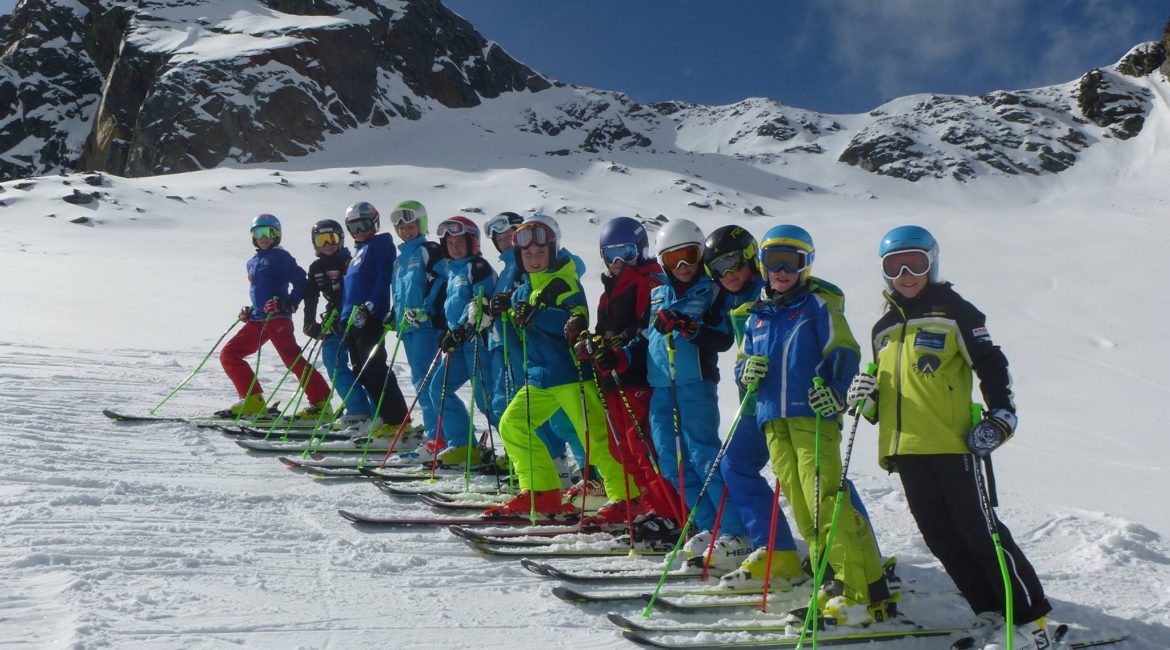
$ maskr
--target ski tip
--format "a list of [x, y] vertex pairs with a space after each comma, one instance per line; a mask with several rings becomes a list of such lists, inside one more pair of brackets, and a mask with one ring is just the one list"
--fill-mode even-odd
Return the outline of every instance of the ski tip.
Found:
[[279, 461], [291, 470], [297, 471], [304, 470], [304, 467], [301, 462], [281, 455], [278, 459]]
[[548, 577], [549, 573], [547, 569], [547, 565], [528, 558], [522, 558], [520, 561], [521, 566], [527, 570], [537, 575]]
[[638, 645], [654, 647], [657, 645], [654, 641], [637, 632], [629, 630], [622, 630], [622, 637]]
[[610, 612], [605, 617], [612, 623], [623, 630], [632, 631], [644, 631], [643, 626], [616, 612]]
[[126, 420], [123, 416], [109, 409], [102, 409], [103, 416], [104, 415], [112, 420], [120, 422]]
[[349, 511], [343, 509], [339, 509], [338, 513], [340, 516], [348, 521], [355, 523], [360, 523], [361, 518], [357, 515]]
[[553, 595], [562, 600], [573, 603], [579, 604], [589, 602], [589, 599], [579, 592], [562, 585], [558, 585], [552, 588]]

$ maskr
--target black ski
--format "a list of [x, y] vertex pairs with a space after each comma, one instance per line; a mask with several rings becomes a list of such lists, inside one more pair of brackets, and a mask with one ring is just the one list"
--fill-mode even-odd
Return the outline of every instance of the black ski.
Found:
[[[563, 600], [579, 604], [591, 604], [609, 602], [644, 601], [649, 595], [646, 589], [620, 592], [600, 592], [588, 593], [576, 590], [563, 585], [559, 585], [553, 588], [553, 594]], [[717, 587], [709, 589], [669, 590], [659, 592], [659, 597], [702, 596], [757, 595], [762, 594], [762, 588], [734, 589], [722, 589]], [[770, 593], [784, 593], [792, 590], [791, 586], [782, 588], [770, 589]], [[777, 626], [778, 631], [783, 631], [786, 626]], [[776, 631], [776, 629], [771, 629], [763, 631]]]
[[[468, 542], [472, 549], [481, 554], [489, 556], [519, 558], [528, 556], [545, 558], [549, 557], [566, 558], [623, 557], [629, 556], [629, 548], [599, 549], [589, 549], [573, 548], [568, 545], [548, 545], [537, 547], [513, 548], [484, 545]], [[636, 555], [645, 556], [665, 556], [669, 551], [638, 551]]]
[[[590, 568], [582, 570], [564, 569], [545, 562], [539, 562], [530, 558], [521, 561], [523, 566], [534, 573], [547, 577], [568, 582], [598, 583], [658, 581], [661, 577], [662, 570], [653, 566], [645, 568]], [[676, 573], [672, 572], [667, 574], [667, 581], [684, 581], [701, 580], [701, 573]]]
[[451, 517], [425, 517], [403, 518], [371, 516], [339, 510], [340, 516], [353, 523], [372, 526], [391, 527], [418, 527], [459, 525], [464, 526], [528, 526], [533, 525], [540, 526], [563, 525], [567, 522], [551, 519], [536, 519], [535, 524], [527, 517], [506, 516], [502, 517], [467, 517], [463, 518]]
[[[640, 645], [671, 650], [734, 650], [740, 648], [784, 648], [797, 646], [800, 641], [799, 637], [788, 637], [768, 639], [730, 641], [725, 642], [713, 641], [701, 641], [678, 643], [670, 643], [657, 640], [636, 631], [625, 629], [621, 632], [624, 638]], [[879, 641], [954, 635], [958, 630], [951, 629], [927, 629], [910, 628], [902, 630], [878, 631], [869, 630], [847, 634], [818, 634], [818, 645], [842, 645], [868, 643]], [[805, 644], [811, 646], [811, 642], [806, 638]]]

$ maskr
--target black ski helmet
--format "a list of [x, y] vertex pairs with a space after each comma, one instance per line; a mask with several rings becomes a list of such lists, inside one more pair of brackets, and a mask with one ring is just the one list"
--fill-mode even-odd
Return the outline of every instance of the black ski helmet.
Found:
[[748, 263], [754, 263], [758, 250], [757, 240], [746, 229], [736, 225], [729, 225], [718, 228], [706, 238], [703, 262], [709, 274], [714, 278], [722, 277], [722, 273], [711, 267], [712, 262], [729, 254], [739, 252]]
[[339, 238], [338, 246], [344, 246], [345, 238], [345, 230], [340, 223], [335, 220], [329, 219], [324, 219], [315, 223], [311, 230], [311, 242], [315, 251], [319, 254], [321, 246], [317, 243], [318, 235], [333, 233], [337, 234]]

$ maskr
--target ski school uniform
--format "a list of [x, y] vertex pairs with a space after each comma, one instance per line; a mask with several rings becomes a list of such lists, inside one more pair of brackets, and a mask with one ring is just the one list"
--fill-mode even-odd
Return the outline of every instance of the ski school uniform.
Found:
[[[487, 366], [483, 335], [476, 335], [457, 346], [453, 352], [444, 355], [427, 390], [431, 400], [442, 413], [442, 430], [435, 433], [450, 447], [463, 447], [475, 442], [469, 439], [471, 423], [467, 407], [456, 393], [474, 374], [476, 385], [473, 398], [480, 411], [488, 418], [487, 388], [484, 384], [484, 370]], [[487, 310], [486, 303], [496, 282], [496, 272], [479, 253], [456, 260], [447, 259], [446, 296], [443, 305], [444, 316], [450, 330], [458, 330], [467, 323], [468, 307], [474, 300], [483, 300], [480, 309]]]
[[[519, 389], [523, 380], [524, 370], [519, 337], [515, 327], [504, 313], [494, 319], [488, 331], [487, 348], [489, 353], [488, 375], [487, 379], [490, 383], [490, 392], [492, 423], [498, 426], [505, 410]], [[546, 423], [536, 428], [536, 434], [554, 457], [563, 455], [567, 443], [580, 467], [584, 465], [584, 450], [570, 419], [563, 411], [556, 411]], [[521, 278], [517, 266], [517, 258], [514, 248], [499, 254], [503, 267], [499, 273], [493, 294], [511, 292], [519, 286]], [[583, 266], [578, 266], [577, 270], [583, 273]]]
[[[610, 417], [616, 430], [610, 440], [611, 453], [623, 464], [640, 491], [657, 514], [681, 522], [678, 496], [673, 487], [659, 472], [649, 425], [649, 415], [651, 390], [647, 378], [646, 346], [637, 346], [612, 373], [602, 373], [599, 380]], [[623, 346], [643, 335], [649, 326], [651, 290], [660, 283], [662, 268], [655, 262], [646, 262], [638, 266], [624, 266], [616, 278], [608, 273], [602, 275], [603, 292], [598, 300], [596, 334], [602, 337], [604, 347]], [[620, 376], [620, 384], [615, 380], [614, 375]]]
[[[703, 482], [713, 468], [720, 447], [717, 384], [719, 378], [717, 355], [731, 347], [734, 339], [723, 305], [727, 297], [708, 275], [700, 273], [694, 282], [680, 291], [666, 274], [659, 276], [661, 283], [651, 291], [649, 317], [651, 324], [660, 310], [672, 309], [694, 319], [699, 325], [696, 335], [689, 340], [676, 331], [664, 335], [652, 326], [626, 350], [633, 355], [640, 344], [646, 346], [648, 357], [648, 380], [652, 389], [649, 416], [651, 432], [659, 459], [659, 470], [678, 490], [683, 491], [688, 509], [695, 509], [695, 522], [700, 530], [713, 530], [715, 517], [725, 486], [722, 477], [716, 472], [702, 501], [696, 500]], [[720, 525], [720, 536], [742, 536], [746, 531], [738, 513], [733, 508], [724, 510]], [[683, 458], [682, 467], [685, 490], [681, 490], [676, 442], [681, 445]], [[675, 349], [673, 361], [675, 377], [671, 377], [671, 362], [666, 336], [672, 336]]]
[[[820, 418], [820, 532], [814, 529], [816, 458], [814, 451], [818, 432], [817, 416], [809, 405], [807, 394], [817, 376], [843, 396], [859, 366], [859, 347], [844, 318], [844, 296], [836, 286], [812, 276], [804, 287], [756, 303], [750, 308], [745, 330], [743, 356], [763, 355], [770, 359], [767, 373], [758, 383], [756, 416], [767, 443], [774, 472], [791, 507], [793, 518], [806, 542], [827, 539], [841, 471], [841, 418]], [[868, 522], [853, 506], [851, 500], [844, 500], [829, 556], [836, 578], [844, 584], [844, 595], [858, 603], [879, 602], [888, 598], [880, 555]]]
[[352, 416], [368, 416], [373, 412], [366, 390], [356, 383], [353, 371], [349, 366], [349, 357], [344, 341], [344, 325], [340, 319], [340, 314], [344, 290], [344, 280], [352, 255], [347, 248], [341, 248], [332, 255], [320, 255], [310, 264], [304, 300], [304, 322], [306, 328], [316, 323], [318, 302], [322, 296], [325, 300], [325, 311], [321, 316], [322, 324], [332, 314], [332, 324], [329, 330], [321, 333], [322, 358], [333, 386], [339, 397], [344, 400], [346, 413]]
[[[500, 422], [500, 430], [509, 458], [515, 466], [521, 490], [537, 492], [561, 489], [561, 482], [548, 449], [533, 440], [534, 428], [544, 423], [560, 409], [568, 416], [580, 441], [584, 444], [588, 428], [590, 462], [601, 474], [608, 499], [618, 501], [635, 497], [638, 493], [635, 486], [626, 484], [622, 467], [609, 452], [605, 413], [594, 382], [592, 367], [582, 366], [580, 370], [584, 385], [578, 387], [578, 370], [564, 335], [564, 326], [572, 312], [587, 314], [586, 302], [573, 257], [562, 249], [548, 270], [536, 273], [526, 273], [512, 297], [512, 304], [528, 303], [538, 307], [527, 327], [520, 330], [522, 358], [526, 357], [525, 380], [504, 412]], [[582, 412], [582, 390], [588, 418]]]
[[[278, 245], [265, 250], [258, 249], [246, 264], [250, 286], [251, 313], [248, 321], [221, 350], [220, 357], [221, 364], [241, 399], [247, 398], [250, 387], [252, 394], [263, 395], [263, 390], [250, 364], [244, 361], [245, 357], [257, 352], [264, 343], [271, 341], [285, 365], [300, 378], [308, 371], [308, 381], [305, 388], [306, 396], [312, 404], [316, 404], [329, 398], [329, 387], [321, 376], [302, 359], [295, 338], [291, 314], [303, 297], [306, 283], [305, 270], [298, 266], [292, 255]], [[273, 298], [278, 298], [283, 309], [266, 320], [263, 305]]]
[[[1003, 579], [978, 492], [975, 473], [982, 470], [964, 441], [972, 426], [971, 399], [974, 372], [989, 410], [1002, 408], [1014, 411], [1007, 359], [988, 334], [985, 315], [955, 292], [950, 283], [931, 284], [914, 300], [886, 293], [887, 311], [872, 328], [872, 343], [877, 369], [876, 413], [879, 430], [879, 464], [900, 476], [911, 512], [930, 550], [937, 557], [975, 613], [1004, 612]], [[1016, 624], [1037, 619], [1051, 611], [1038, 576], [1005, 525], [997, 519], [1000, 542], [1008, 562]]]
[[[775, 493], [771, 484], [760, 474], [769, 457], [767, 442], [756, 419], [756, 397], [752, 396], [743, 407], [743, 412], [721, 463], [720, 472], [728, 489], [729, 503], [737, 509], [755, 548], [768, 548], [771, 531], [772, 505]], [[761, 297], [765, 282], [758, 274], [755, 282], [735, 293], [727, 292], [727, 312], [738, 346], [742, 348], [749, 308]], [[777, 551], [796, 551], [796, 544], [786, 518], [778, 511], [772, 548]], [[747, 391], [740, 385], [738, 394], [742, 403]]]
[[[383, 322], [389, 311], [390, 290], [393, 268], [397, 253], [392, 236], [388, 233], [379, 233], [363, 243], [357, 243], [356, 251], [345, 276], [343, 306], [341, 316], [343, 322], [347, 322], [355, 306], [365, 304], [371, 311], [364, 326], [351, 328], [347, 343], [351, 365], [357, 374], [356, 379], [365, 389], [378, 411], [375, 415], [387, 424], [401, 422], [407, 418], [407, 407], [392, 368], [388, 367], [385, 346], [381, 344], [384, 335]], [[369, 352], [377, 348], [372, 357]]]
[[[392, 276], [392, 302], [391, 319], [401, 339], [411, 373], [411, 381], [416, 391], [427, 437], [433, 439], [436, 431], [438, 408], [429, 390], [420, 390], [420, 386], [438, 351], [438, 340], [445, 328], [445, 320], [442, 308], [446, 287], [446, 260], [438, 243], [428, 241], [421, 235], [399, 245]], [[403, 315], [407, 309], [426, 310], [431, 318], [413, 326], [405, 322]]]

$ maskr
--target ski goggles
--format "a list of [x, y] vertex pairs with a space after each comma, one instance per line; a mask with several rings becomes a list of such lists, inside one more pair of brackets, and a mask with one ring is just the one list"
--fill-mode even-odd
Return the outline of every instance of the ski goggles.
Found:
[[323, 232], [316, 234], [313, 238], [313, 243], [315, 247], [319, 249], [329, 245], [340, 245], [341, 241], [341, 234], [334, 232]]
[[762, 250], [760, 257], [761, 263], [767, 271], [776, 272], [785, 271], [795, 274], [802, 272], [809, 266], [809, 257], [808, 252], [785, 246], [767, 247]]
[[450, 220], [440, 223], [437, 229], [437, 235], [441, 238], [449, 236], [456, 236], [466, 234], [478, 234], [472, 232], [472, 228], [458, 221]]
[[905, 271], [916, 277], [927, 274], [931, 269], [931, 260], [926, 251], [918, 250], [904, 250], [889, 253], [882, 257], [882, 271], [885, 278], [892, 280], [897, 278]]
[[489, 235], [492, 236], [502, 234], [516, 227], [516, 226], [511, 223], [507, 217], [503, 216], [497, 216], [489, 220], [484, 226]]
[[281, 234], [280, 230], [274, 226], [257, 226], [251, 229], [253, 239], [261, 239], [265, 238], [270, 239], [275, 239], [280, 238]]
[[713, 277], [720, 278], [727, 274], [737, 272], [743, 268], [747, 264], [748, 258], [746, 251], [735, 251], [716, 258], [707, 264], [708, 269]]
[[354, 235], [361, 233], [375, 230], [375, 220], [371, 217], [362, 217], [347, 220], [346, 227], [349, 232]]
[[391, 212], [390, 217], [392, 225], [397, 226], [401, 224], [409, 224], [419, 221], [419, 214], [415, 210], [407, 209], [397, 209]]
[[548, 227], [538, 223], [524, 224], [516, 231], [513, 237], [513, 241], [515, 246], [521, 249], [525, 249], [533, 245], [543, 246], [548, 245], [555, 241], [555, 235]]
[[620, 260], [627, 263], [634, 263], [638, 258], [639, 254], [639, 250], [637, 245], [633, 243], [625, 243], [601, 247], [601, 255], [604, 261], [607, 265], [611, 265]]
[[695, 266], [699, 264], [702, 254], [702, 250], [700, 246], [693, 244], [684, 244], [684, 245], [663, 251], [658, 256], [663, 267], [668, 270], [673, 270], [683, 266]]

